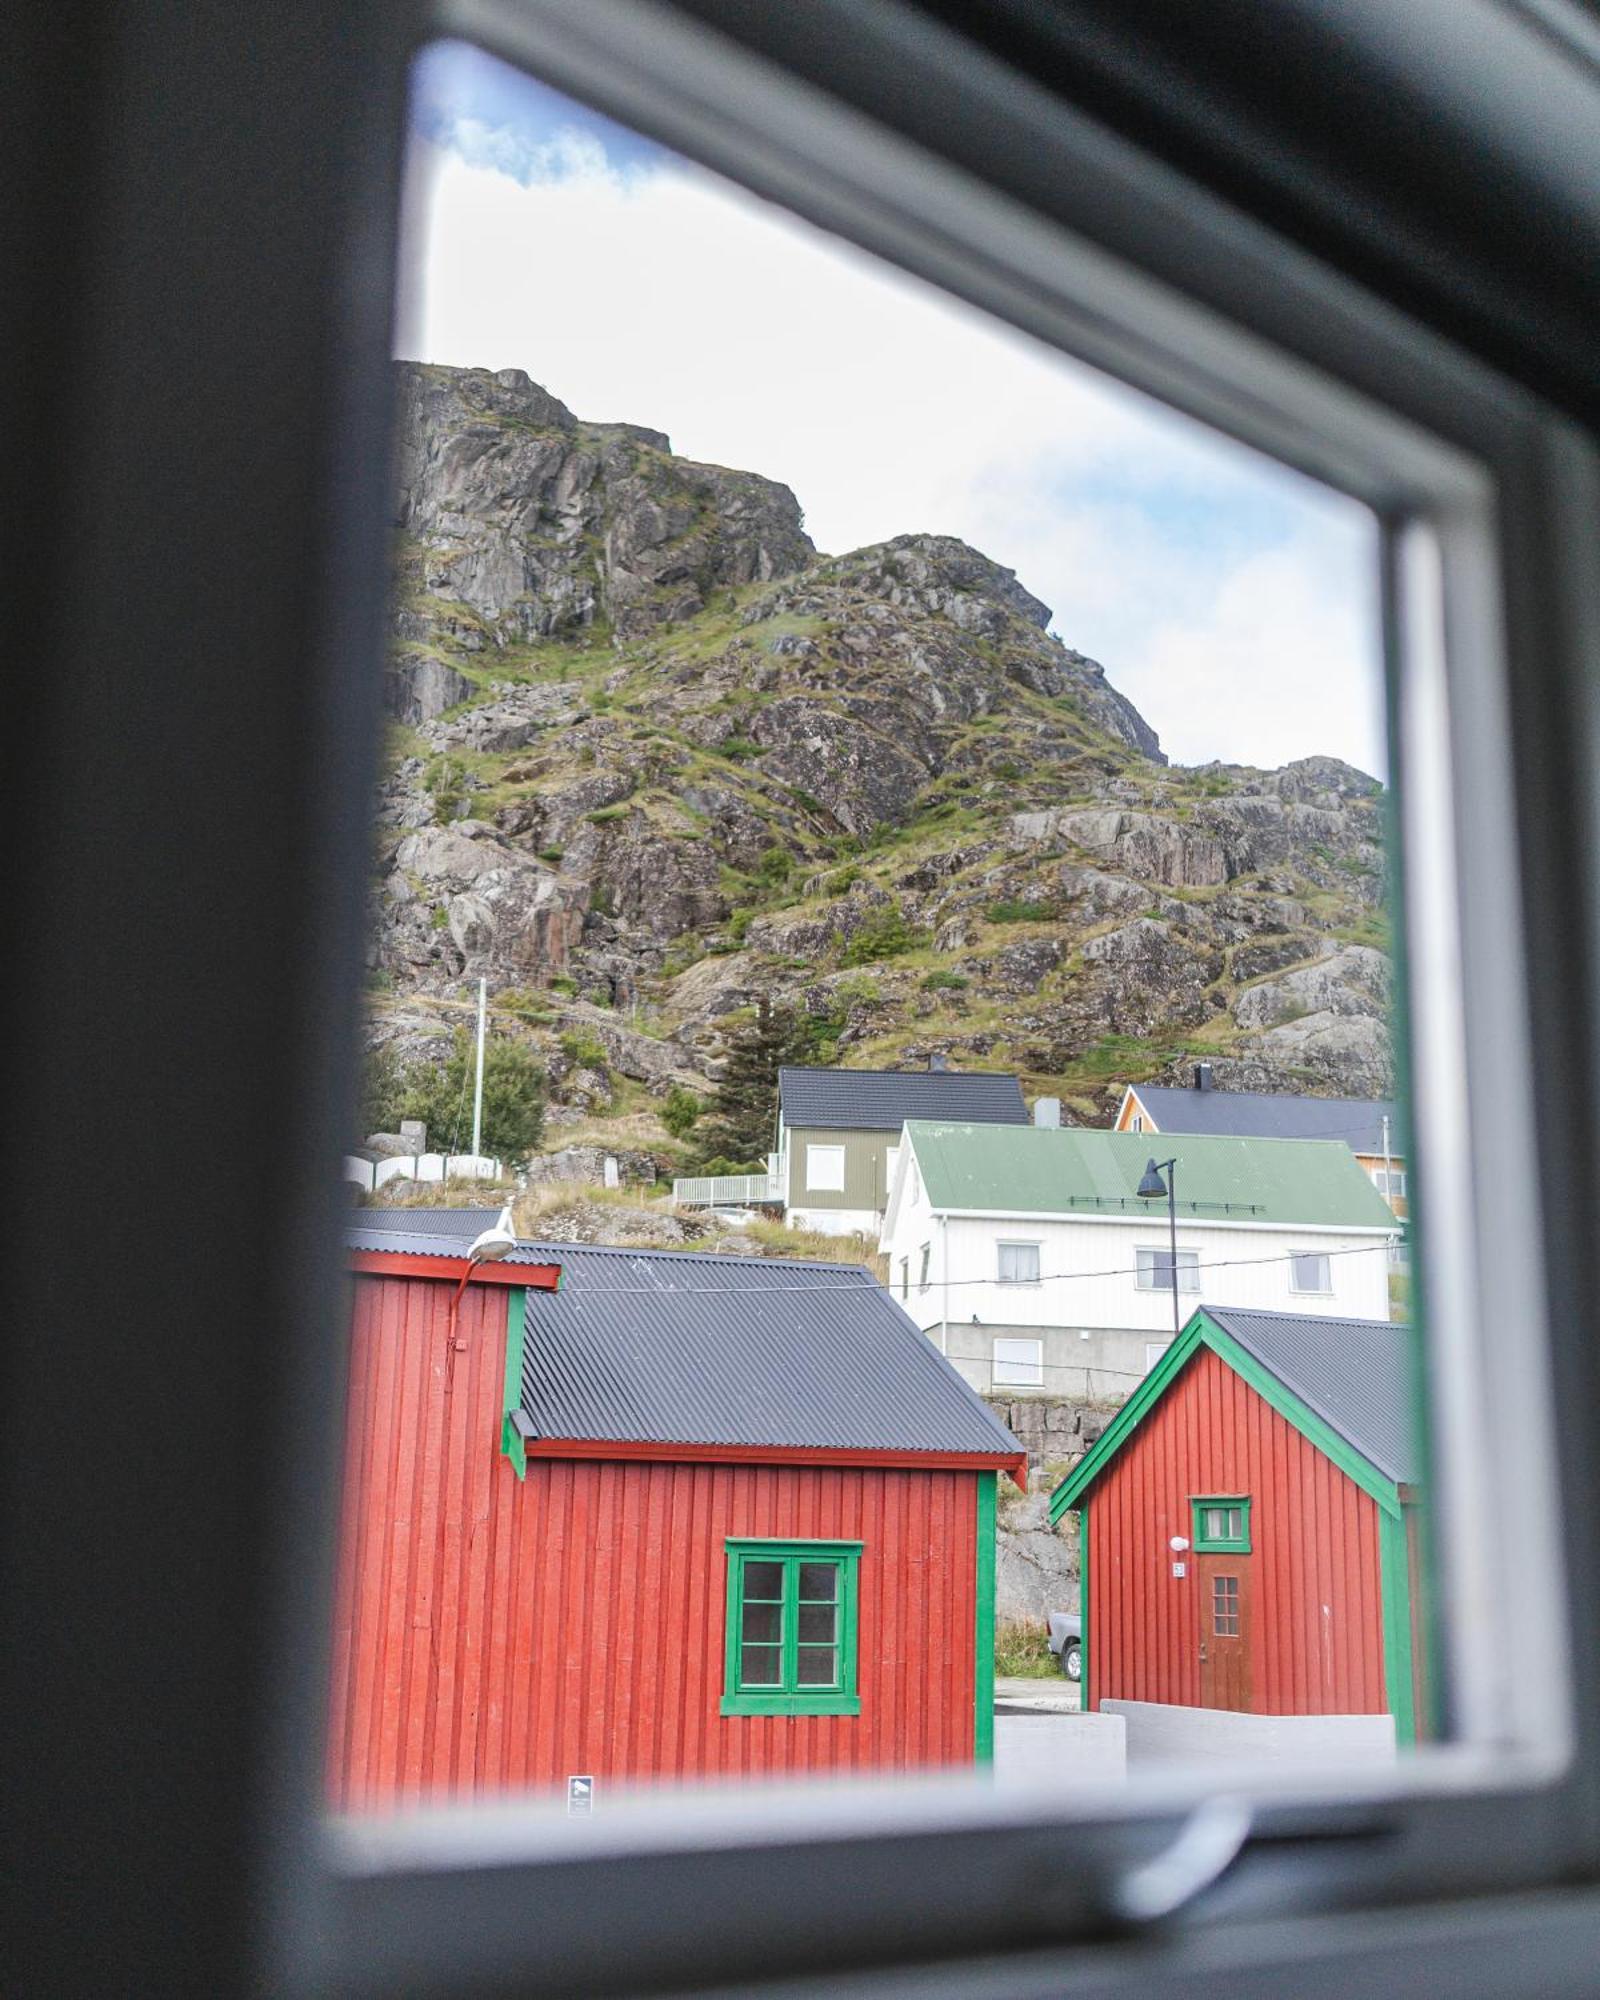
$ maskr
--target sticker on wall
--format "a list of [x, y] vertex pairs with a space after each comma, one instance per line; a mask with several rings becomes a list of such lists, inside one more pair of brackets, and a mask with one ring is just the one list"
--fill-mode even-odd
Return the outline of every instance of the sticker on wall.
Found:
[[594, 1792], [594, 1778], [589, 1775], [572, 1775], [567, 1779], [567, 1809], [569, 1816], [587, 1816], [592, 1812]]

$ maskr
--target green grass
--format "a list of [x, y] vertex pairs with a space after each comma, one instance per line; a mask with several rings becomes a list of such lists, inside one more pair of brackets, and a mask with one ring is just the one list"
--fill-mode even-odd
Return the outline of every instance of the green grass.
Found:
[[997, 1676], [1060, 1679], [1060, 1671], [1048, 1644], [1047, 1628], [1029, 1621], [1012, 1621], [996, 1626], [994, 1668]]

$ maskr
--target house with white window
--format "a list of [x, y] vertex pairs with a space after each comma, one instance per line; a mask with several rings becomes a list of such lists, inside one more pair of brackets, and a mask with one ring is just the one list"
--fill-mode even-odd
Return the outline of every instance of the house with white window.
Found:
[[773, 1169], [773, 1198], [782, 1201], [787, 1224], [831, 1235], [879, 1233], [893, 1180], [900, 1132], [907, 1119], [947, 1119], [979, 1126], [1026, 1126], [1029, 1115], [1014, 1074], [952, 1071], [936, 1055], [925, 1069], [890, 1071], [785, 1065], [779, 1072], [778, 1150]]
[[1154, 1142], [1159, 1194], [1141, 1194], [1153, 1159], [1148, 1134], [1037, 1126], [1007, 1128], [910, 1119], [905, 1126], [881, 1240], [894, 1296], [979, 1391], [1119, 1399], [1136, 1387], [1199, 1304], [1370, 1320], [1389, 1317], [1387, 1251], [1396, 1231], [1395, 1216], [1342, 1142], [1189, 1135]]

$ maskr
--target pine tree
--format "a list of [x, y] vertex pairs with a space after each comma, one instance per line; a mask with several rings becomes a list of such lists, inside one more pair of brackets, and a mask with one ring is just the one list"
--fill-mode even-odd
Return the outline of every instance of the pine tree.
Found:
[[776, 1139], [779, 1067], [795, 1059], [800, 1038], [795, 1017], [789, 1010], [774, 1009], [765, 997], [759, 1002], [756, 1020], [746, 1032], [732, 1039], [724, 1071], [696, 1128], [702, 1166], [710, 1170], [761, 1171]]

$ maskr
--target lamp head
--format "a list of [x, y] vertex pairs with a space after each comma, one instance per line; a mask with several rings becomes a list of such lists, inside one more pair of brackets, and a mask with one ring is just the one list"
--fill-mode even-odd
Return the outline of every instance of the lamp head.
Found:
[[1147, 1162], [1145, 1171], [1136, 1191], [1139, 1198], [1150, 1199], [1165, 1198], [1168, 1192], [1167, 1185], [1156, 1162], [1152, 1156]]
[[469, 1265], [484, 1261], [501, 1260], [517, 1247], [517, 1240], [512, 1220], [512, 1206], [508, 1201], [495, 1223], [473, 1240], [468, 1252]]

